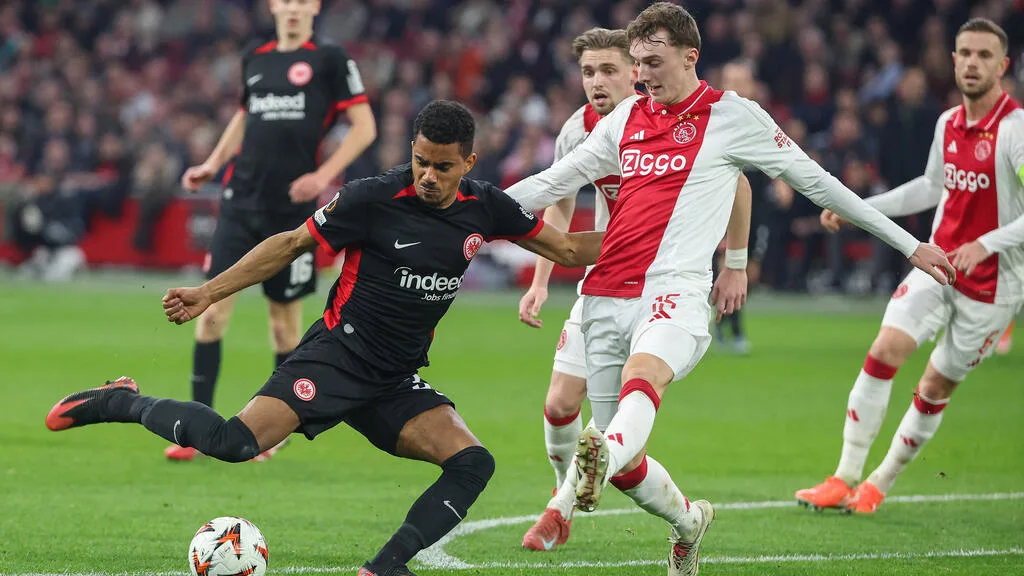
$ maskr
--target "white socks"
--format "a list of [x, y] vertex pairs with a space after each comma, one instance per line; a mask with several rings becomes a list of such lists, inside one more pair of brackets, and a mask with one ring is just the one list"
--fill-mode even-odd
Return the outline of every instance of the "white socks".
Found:
[[582, 431], [582, 422], [579, 409], [574, 415], [562, 418], [552, 418], [545, 408], [544, 417], [544, 431], [546, 448], [549, 461], [555, 471], [556, 479], [556, 486], [562, 486], [573, 457], [578, 439]]
[[701, 519], [701, 512], [699, 508], [691, 506], [689, 501], [680, 491], [662, 465], [648, 455], [637, 468], [625, 474], [613, 477], [610, 483], [627, 495], [642, 509], [667, 521], [679, 536], [685, 540], [694, 535]]
[[604, 433], [609, 451], [608, 475], [613, 476], [644, 448], [653, 428], [656, 413], [661, 401], [649, 382], [641, 379], [634, 379], [626, 382], [621, 391], [618, 409]]
[[835, 475], [851, 486], [855, 486], [861, 479], [868, 453], [884, 419], [891, 391], [892, 383], [897, 367], [886, 364], [868, 355], [849, 395], [843, 436], [844, 440], [841, 458]]
[[904, 416], [894, 437], [889, 450], [880, 466], [867, 479], [883, 493], [887, 493], [893, 485], [897, 477], [917, 455], [928, 441], [933, 437], [942, 420], [942, 411], [949, 404], [949, 399], [941, 400], [933, 400], [916, 393], [913, 402]]

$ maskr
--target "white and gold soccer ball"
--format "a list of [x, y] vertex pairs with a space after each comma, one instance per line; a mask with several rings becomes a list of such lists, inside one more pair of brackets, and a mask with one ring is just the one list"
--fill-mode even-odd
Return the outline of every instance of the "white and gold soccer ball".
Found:
[[237, 517], [218, 517], [204, 524], [195, 534], [189, 546], [188, 561], [190, 572], [193, 576], [264, 576], [269, 562], [269, 551], [264, 537], [259, 529], [248, 520]]

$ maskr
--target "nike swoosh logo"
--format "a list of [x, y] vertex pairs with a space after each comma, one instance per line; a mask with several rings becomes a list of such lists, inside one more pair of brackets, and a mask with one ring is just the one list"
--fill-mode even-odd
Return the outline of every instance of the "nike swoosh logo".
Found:
[[247, 79], [246, 84], [251, 87], [252, 86], [257, 83], [262, 79], [262, 74], [257, 74]]
[[181, 423], [180, 419], [175, 422], [173, 429], [173, 432], [172, 432], [174, 440], [176, 444], [180, 445], [180, 442], [178, 436], [178, 429]]
[[401, 243], [396, 239], [396, 240], [394, 245], [395, 249], [401, 249], [412, 246], [417, 245], [422, 243], [423, 242]]
[[551, 550], [554, 546], [556, 542], [557, 539], [545, 540], [547, 539], [541, 538], [541, 542], [544, 547], [545, 550]]
[[445, 500], [444, 499], [443, 504], [451, 510], [456, 516], [461, 521], [463, 518], [450, 503], [450, 500]]
[[284, 290], [283, 294], [285, 298], [290, 298], [297, 294], [302, 290], [303, 286], [298, 286], [296, 287], [291, 287]]

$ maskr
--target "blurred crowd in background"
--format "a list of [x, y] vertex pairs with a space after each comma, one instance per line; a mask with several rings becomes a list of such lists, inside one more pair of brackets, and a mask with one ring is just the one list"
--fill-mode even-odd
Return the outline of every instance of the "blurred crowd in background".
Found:
[[[205, 160], [238, 104], [240, 49], [254, 38], [272, 38], [274, 25], [264, 0], [5, 0], [0, 6], [0, 196], [4, 217], [4, 239], [30, 254], [35, 247], [72, 248], [87, 232], [96, 213], [117, 216], [130, 196], [139, 201], [138, 222], [129, 233], [137, 250], [152, 250], [152, 226], [168, 203], [183, 193], [178, 182], [185, 168]], [[1024, 2], [1017, 0], [692, 0], [684, 3], [700, 23], [703, 42], [698, 72], [714, 86], [721, 85], [721, 66], [742, 59], [756, 71], [757, 82], [748, 95], [770, 112], [790, 136], [858, 194], [868, 197], [922, 174], [936, 118], [944, 108], [959, 104], [950, 56], [957, 27], [973, 15], [991, 18], [1008, 30], [1024, 30]], [[574, 36], [595, 25], [621, 29], [648, 3], [635, 0], [325, 0], [315, 26], [318, 41], [343, 45], [357, 61], [379, 125], [377, 142], [342, 177], [347, 180], [371, 175], [408, 160], [411, 119], [432, 98], [453, 98], [467, 104], [478, 114], [478, 163], [472, 176], [505, 186], [547, 167], [553, 159], [554, 139], [563, 122], [585, 101], [570, 43]], [[756, 179], [752, 247], [761, 264], [758, 281], [779, 290], [891, 290], [906, 264], [897, 254], [854, 230], [826, 237], [817, 221], [818, 209], [780, 182]], [[1004, 87], [1021, 99], [1023, 35], [1010, 32], [1012, 65]], [[923, 240], [930, 233], [930, 213], [899, 221]], [[346, 127], [339, 123], [324, 144], [335, 147]], [[216, 197], [219, 183], [201, 193]], [[65, 257], [81, 259], [71, 248]]]

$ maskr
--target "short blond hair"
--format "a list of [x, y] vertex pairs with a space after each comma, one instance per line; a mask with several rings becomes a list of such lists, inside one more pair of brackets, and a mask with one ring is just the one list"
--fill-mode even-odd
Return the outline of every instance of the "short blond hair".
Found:
[[632, 57], [629, 52], [629, 43], [624, 30], [612, 30], [604, 28], [596, 27], [584, 32], [575, 38], [572, 43], [573, 53], [578, 61], [586, 50], [618, 49], [627, 61], [632, 62]]

